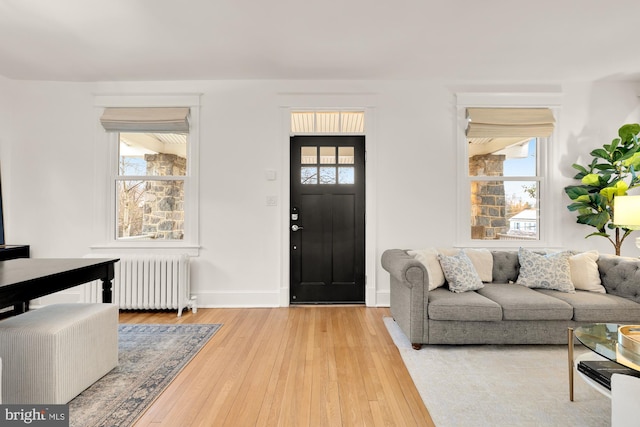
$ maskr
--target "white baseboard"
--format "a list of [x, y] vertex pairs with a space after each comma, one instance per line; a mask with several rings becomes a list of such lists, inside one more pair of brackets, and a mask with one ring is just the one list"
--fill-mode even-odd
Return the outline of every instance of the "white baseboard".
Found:
[[376, 293], [376, 307], [390, 307], [390, 291], [380, 291]]
[[[197, 304], [199, 308], [234, 308], [277, 307], [289, 306], [287, 305], [282, 305], [283, 298], [279, 291], [271, 292], [247, 292], [202, 292], [193, 294], [197, 299]], [[76, 292], [59, 292], [32, 301], [31, 306], [35, 307], [52, 304], [63, 303], [76, 303], [82, 301], [82, 293]], [[375, 293], [375, 307], [389, 307], [390, 303], [390, 295], [389, 291], [383, 291]], [[369, 307], [374, 305], [368, 302]]]
[[[275, 292], [204, 292], [196, 294], [198, 307], [205, 308], [222, 308], [283, 307], [289, 306], [288, 301], [284, 301], [281, 293], [277, 291]], [[390, 307], [390, 291], [382, 291], [375, 294], [376, 298], [375, 307]], [[283, 301], [288, 304], [283, 305]], [[366, 305], [372, 306], [371, 303]]]
[[280, 291], [268, 292], [248, 292], [203, 292], [194, 294], [197, 298], [197, 306], [203, 308], [238, 308], [269, 307], [280, 307]]

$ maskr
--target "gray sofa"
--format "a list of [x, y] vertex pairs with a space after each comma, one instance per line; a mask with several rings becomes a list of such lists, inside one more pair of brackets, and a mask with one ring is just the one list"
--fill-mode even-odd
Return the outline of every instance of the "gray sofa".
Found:
[[458, 293], [451, 292], [446, 285], [429, 291], [428, 286], [429, 280], [428, 271], [424, 264], [401, 249], [389, 249], [382, 254], [381, 263], [390, 276], [390, 309], [393, 317], [415, 348], [425, 344], [561, 344], [567, 343], [567, 328], [595, 322], [626, 323], [640, 323], [640, 259], [601, 254], [597, 260], [597, 268], [606, 293], [576, 290], [574, 294], [547, 289], [532, 289], [515, 283], [520, 269], [517, 251], [491, 251], [493, 262], [491, 283], [485, 283], [482, 289]]

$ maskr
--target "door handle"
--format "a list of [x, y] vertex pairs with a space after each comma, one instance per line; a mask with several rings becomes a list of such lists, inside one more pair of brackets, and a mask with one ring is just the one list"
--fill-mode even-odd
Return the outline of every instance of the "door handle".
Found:
[[291, 226], [291, 230], [294, 232], [298, 231], [303, 229], [305, 227], [299, 226], [294, 224], [294, 225]]

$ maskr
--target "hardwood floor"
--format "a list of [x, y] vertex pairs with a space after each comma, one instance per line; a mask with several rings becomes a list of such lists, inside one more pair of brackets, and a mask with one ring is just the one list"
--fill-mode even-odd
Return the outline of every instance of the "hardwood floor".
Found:
[[139, 313], [121, 312], [120, 323], [220, 323], [225, 324], [138, 421], [135, 427], [180, 426], [296, 426], [434, 426], [432, 421], [381, 318], [390, 315], [388, 308], [368, 308], [356, 306], [332, 306], [326, 307], [261, 308], [243, 309], [201, 309], [194, 315], [188, 312], [178, 319], [174, 313]]

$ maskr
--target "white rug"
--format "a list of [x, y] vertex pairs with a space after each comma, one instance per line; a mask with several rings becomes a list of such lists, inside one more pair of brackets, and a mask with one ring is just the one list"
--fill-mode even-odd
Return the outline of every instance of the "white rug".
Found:
[[[425, 404], [437, 427], [520, 426], [580, 426], [610, 426], [611, 400], [589, 387], [577, 374], [574, 380], [574, 402], [569, 402], [567, 347], [555, 345], [536, 345], [510, 346], [478, 345], [456, 346], [433, 345], [425, 346], [419, 351], [412, 349], [409, 341], [392, 318], [385, 317], [384, 321]], [[576, 355], [589, 350], [576, 346]]]

